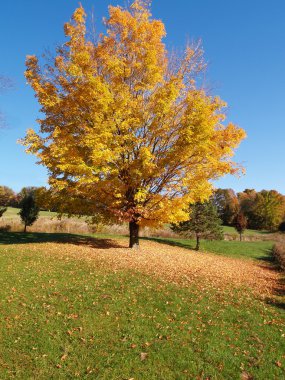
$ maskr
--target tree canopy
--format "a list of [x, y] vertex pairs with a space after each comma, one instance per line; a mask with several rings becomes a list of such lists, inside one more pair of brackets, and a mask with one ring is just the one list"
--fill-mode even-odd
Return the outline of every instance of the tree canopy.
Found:
[[215, 205], [216, 205], [218, 212], [219, 215], [222, 220], [224, 225], [232, 225], [234, 219], [238, 213], [240, 208], [240, 207], [238, 198], [233, 189], [216, 189], [213, 195], [213, 200]]
[[248, 220], [248, 227], [255, 229], [263, 229], [272, 231], [277, 230], [280, 223], [284, 220], [285, 214], [285, 197], [281, 194], [274, 190], [264, 190], [257, 192], [254, 190], [248, 190], [248, 189], [243, 192], [238, 194], [241, 209]]
[[235, 149], [245, 136], [245, 132], [231, 123], [224, 126], [226, 104], [218, 97], [209, 95], [203, 88], [199, 88], [197, 79], [204, 65], [202, 48], [187, 46], [182, 57], [169, 54], [163, 41], [166, 34], [163, 22], [152, 18], [148, 1], [136, 0], [129, 8], [109, 6], [109, 18], [105, 20], [106, 33], [99, 36], [95, 41], [88, 39], [86, 31], [86, 17], [84, 9], [80, 6], [74, 13], [71, 21], [64, 28], [68, 41], [58, 48], [55, 59], [43, 66], [36, 56], [28, 56], [26, 76], [28, 82], [33, 88], [40, 104], [43, 117], [38, 121], [40, 132], [29, 130], [24, 141], [28, 152], [36, 154], [40, 163], [49, 169], [49, 182], [55, 198], [61, 199], [62, 208], [67, 199], [73, 212], [104, 216], [109, 220], [129, 221], [132, 237], [130, 245], [138, 243], [138, 226], [182, 221], [188, 218], [187, 208], [189, 204], [208, 199], [212, 191], [211, 181], [223, 175], [236, 173], [240, 168], [231, 160]]

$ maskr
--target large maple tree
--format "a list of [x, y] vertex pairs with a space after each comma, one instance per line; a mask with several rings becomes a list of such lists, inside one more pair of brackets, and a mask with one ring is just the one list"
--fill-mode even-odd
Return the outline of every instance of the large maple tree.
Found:
[[219, 98], [210, 95], [197, 85], [197, 76], [204, 67], [201, 48], [187, 46], [184, 55], [180, 57], [169, 54], [163, 42], [166, 33], [163, 22], [152, 18], [148, 1], [137, 0], [128, 8], [109, 6], [109, 18], [105, 20], [106, 32], [98, 37], [97, 41], [88, 38], [86, 31], [86, 16], [83, 7], [76, 9], [71, 21], [65, 25], [65, 34], [69, 41], [59, 48], [53, 61], [43, 66], [35, 56], [27, 56], [26, 78], [35, 91], [43, 116], [39, 121], [40, 131], [29, 130], [24, 141], [28, 151], [37, 155], [40, 163], [48, 168], [50, 185], [53, 192], [64, 205], [67, 201], [73, 213], [102, 215], [109, 220], [128, 221], [130, 228], [130, 248], [138, 243], [139, 226], [183, 221], [188, 219], [188, 204], [207, 199], [212, 191], [211, 181], [225, 174], [237, 172], [238, 167], [232, 160], [234, 150], [245, 136], [244, 131], [232, 124], [223, 125], [225, 103]]

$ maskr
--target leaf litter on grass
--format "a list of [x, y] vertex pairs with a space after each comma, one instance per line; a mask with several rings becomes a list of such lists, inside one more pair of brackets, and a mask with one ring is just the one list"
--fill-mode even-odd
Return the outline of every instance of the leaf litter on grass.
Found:
[[237, 259], [208, 253], [192, 251], [187, 249], [146, 241], [141, 241], [141, 248], [138, 250], [131, 250], [124, 246], [122, 241], [118, 241], [115, 248], [102, 249], [102, 247], [96, 248], [71, 244], [43, 243], [39, 245], [33, 244], [29, 244], [17, 246], [20, 250], [22, 249], [45, 252], [45, 254], [65, 260], [74, 259], [83, 260], [93, 262], [97, 265], [105, 266], [114, 271], [123, 270], [129, 270], [141, 272], [149, 275], [153, 275], [161, 279], [171, 282], [185, 285], [195, 283], [203, 288], [211, 287], [224, 289], [229, 287], [248, 288], [258, 295], [267, 296], [273, 293], [276, 288], [280, 287], [280, 273], [268, 263], [260, 261]]

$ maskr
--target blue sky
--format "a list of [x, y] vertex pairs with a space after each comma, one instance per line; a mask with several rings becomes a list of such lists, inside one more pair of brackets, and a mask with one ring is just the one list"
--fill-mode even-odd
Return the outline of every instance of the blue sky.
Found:
[[[237, 151], [236, 160], [245, 166], [247, 173], [242, 178], [226, 177], [215, 184], [220, 187], [230, 187], [239, 192], [245, 188], [266, 189], [275, 189], [285, 194], [284, 155], [285, 131], [285, 0], [215, 0], [153, 0], [152, 11], [155, 18], [162, 19], [166, 26], [167, 34], [165, 41], [169, 49], [176, 48], [181, 49], [189, 39], [202, 39], [206, 59], [208, 63], [207, 78], [213, 94], [219, 95], [229, 104], [228, 119], [246, 130], [248, 136]], [[44, 168], [35, 164], [35, 159], [25, 154], [22, 146], [16, 144], [17, 139], [23, 137], [27, 128], [35, 127], [39, 107], [32, 91], [27, 85], [23, 74], [25, 69], [25, 56], [29, 54], [41, 55], [45, 49], [52, 49], [58, 44], [64, 42], [63, 24], [70, 19], [71, 14], [78, 5], [78, 1], [72, 0], [13, 0], [1, 2], [0, 45], [1, 49], [0, 74], [10, 77], [14, 83], [14, 90], [0, 94], [0, 110], [5, 113], [7, 127], [0, 131], [0, 184], [4, 184], [18, 191], [24, 186], [32, 185], [39, 186], [46, 185], [47, 174]], [[102, 17], [107, 15], [107, 5], [125, 5], [128, 1], [112, 0], [81, 0], [82, 4], [89, 14], [93, 8], [98, 30], [100, 30]]]

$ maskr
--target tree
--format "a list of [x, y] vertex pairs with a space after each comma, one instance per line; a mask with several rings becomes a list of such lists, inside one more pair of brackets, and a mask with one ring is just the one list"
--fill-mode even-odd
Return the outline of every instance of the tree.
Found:
[[21, 209], [19, 213], [20, 216], [23, 224], [24, 224], [24, 232], [26, 232], [26, 230], [27, 226], [31, 226], [38, 218], [39, 214], [39, 209], [36, 203], [36, 202], [35, 198], [33, 194], [28, 194], [22, 199], [21, 204]]
[[195, 234], [196, 240], [196, 250], [198, 251], [200, 247], [200, 238], [223, 239], [223, 233], [221, 225], [222, 222], [218, 215], [217, 210], [212, 201], [207, 202], [201, 203], [200, 202], [190, 206], [189, 213], [190, 218], [186, 221], [175, 224], [172, 225], [172, 229], [176, 232], [186, 235], [191, 235]]
[[253, 189], [245, 189], [244, 191], [237, 194], [238, 196], [240, 206], [240, 210], [246, 217], [248, 222], [248, 226], [247, 227], [251, 229], [258, 229], [259, 227], [259, 221], [257, 220], [256, 211], [255, 213], [256, 207], [257, 191]]
[[55, 59], [43, 66], [35, 56], [28, 56], [26, 76], [28, 83], [33, 87], [41, 107], [40, 134], [30, 129], [23, 142], [27, 147], [27, 152], [36, 154], [40, 163], [49, 169], [49, 182], [55, 198], [66, 210], [65, 201], [69, 203], [74, 213], [101, 216], [107, 220], [128, 221], [130, 231], [130, 247], [138, 244], [139, 227], [143, 225], [155, 226], [167, 222], [178, 222], [188, 218], [186, 210], [188, 204], [208, 199], [212, 191], [211, 181], [225, 174], [235, 173], [241, 169], [231, 160], [235, 148], [245, 136], [244, 131], [232, 124], [222, 125], [225, 118], [223, 110], [226, 104], [217, 97], [211, 96], [197, 86], [197, 80], [204, 67], [201, 48], [188, 46], [181, 58], [169, 55], [163, 42], [165, 30], [162, 22], [151, 18], [149, 1], [137, 0], [128, 8], [109, 6], [110, 17], [105, 22], [107, 33], [99, 36], [97, 42], [87, 40], [85, 21], [86, 16], [83, 7], [76, 9], [71, 21], [65, 25], [65, 32], [68, 42], [58, 48]]
[[216, 189], [213, 195], [214, 204], [216, 205], [218, 212], [219, 216], [222, 220], [224, 225], [232, 225], [234, 219], [238, 213], [240, 208], [240, 207], [238, 198], [233, 189]]
[[0, 186], [0, 205], [5, 206], [13, 206], [16, 196], [15, 192], [10, 188], [6, 186]]
[[268, 190], [262, 190], [261, 192], [257, 192], [254, 190], [245, 190], [244, 192], [238, 194], [240, 201], [241, 209], [248, 220], [248, 227], [255, 229], [262, 229], [272, 231], [276, 230], [283, 219], [285, 212], [285, 201], [283, 195], [274, 190], [266, 191]]
[[271, 231], [277, 230], [279, 225], [283, 219], [284, 213], [284, 206], [285, 208], [284, 198], [281, 194], [274, 190], [267, 191], [263, 190], [257, 194], [256, 203], [254, 210], [259, 229], [265, 229]]
[[236, 217], [234, 221], [234, 226], [238, 233], [239, 233], [240, 237], [240, 241], [242, 241], [242, 235], [246, 229], [247, 227], [247, 219], [243, 213], [244, 212], [239, 212]]

